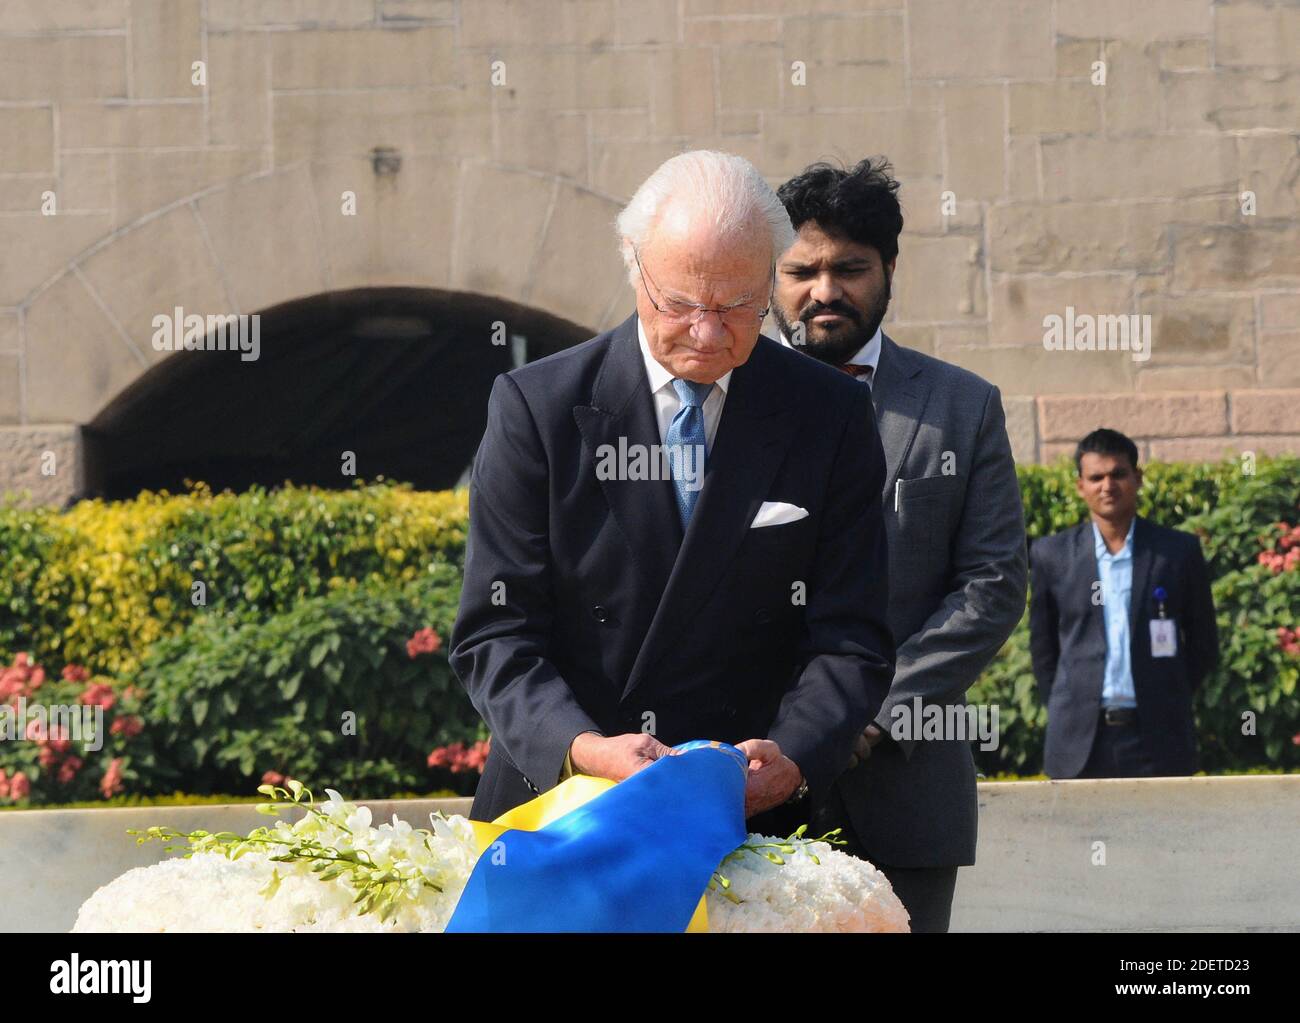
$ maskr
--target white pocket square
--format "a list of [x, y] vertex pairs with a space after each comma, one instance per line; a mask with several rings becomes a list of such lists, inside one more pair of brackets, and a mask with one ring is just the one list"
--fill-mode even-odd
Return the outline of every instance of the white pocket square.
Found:
[[763, 502], [750, 527], [757, 528], [790, 523], [799, 520], [808, 516], [808, 511], [799, 506], [782, 502]]

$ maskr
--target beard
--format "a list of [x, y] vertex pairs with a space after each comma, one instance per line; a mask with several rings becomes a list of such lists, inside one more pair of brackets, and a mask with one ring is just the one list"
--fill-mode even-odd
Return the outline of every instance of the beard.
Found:
[[[795, 323], [803, 325], [804, 344], [794, 346], [820, 361], [837, 366], [844, 364], [871, 340], [884, 319], [891, 296], [891, 275], [887, 275], [882, 289], [876, 294], [865, 312], [858, 310], [843, 300], [827, 304], [812, 302], [799, 312]], [[773, 315], [783, 334], [794, 345], [794, 327], [779, 303], [773, 303]], [[844, 317], [844, 321], [829, 327], [813, 324], [812, 318], [823, 313], [837, 313]]]

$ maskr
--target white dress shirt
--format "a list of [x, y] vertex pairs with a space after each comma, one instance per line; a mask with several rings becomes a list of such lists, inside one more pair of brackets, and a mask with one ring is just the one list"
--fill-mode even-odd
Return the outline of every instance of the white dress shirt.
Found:
[[[638, 317], [637, 325], [639, 342], [654, 403], [661, 444], [665, 444], [668, 427], [683, 405], [671, 383], [674, 378], [671, 372], [653, 357], [641, 322]], [[732, 371], [728, 371], [717, 381], [702, 406], [706, 435], [706, 454], [711, 451], [720, 420]]]
[[[882, 348], [882, 328], [878, 326], [872, 338], [855, 354], [847, 360], [848, 364], [870, 366], [872, 371], [869, 381], [874, 387], [877, 368]], [[781, 343], [787, 347], [794, 347], [782, 332], [777, 335]]]

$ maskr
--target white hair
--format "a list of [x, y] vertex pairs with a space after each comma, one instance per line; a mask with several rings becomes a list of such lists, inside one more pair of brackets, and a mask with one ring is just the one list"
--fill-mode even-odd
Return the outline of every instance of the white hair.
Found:
[[717, 151], [695, 150], [677, 155], [664, 162], [642, 183], [618, 217], [616, 223], [622, 253], [633, 288], [639, 279], [632, 248], [641, 249], [648, 241], [666, 201], [685, 201], [692, 215], [711, 223], [720, 236], [738, 235], [761, 224], [769, 231], [774, 262], [794, 241], [796, 235], [786, 210], [774, 191], [750, 162], [742, 157]]

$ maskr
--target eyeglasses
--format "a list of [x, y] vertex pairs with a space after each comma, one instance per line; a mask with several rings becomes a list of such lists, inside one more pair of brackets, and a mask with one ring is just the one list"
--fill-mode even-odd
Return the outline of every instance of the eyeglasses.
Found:
[[770, 309], [770, 295], [775, 283], [775, 263], [772, 267], [768, 304], [759, 310], [754, 303], [739, 303], [728, 306], [715, 308], [663, 298], [660, 305], [651, 293], [647, 276], [639, 258], [639, 252], [633, 247], [634, 255], [642, 281], [651, 304], [665, 320], [675, 323], [696, 323], [708, 313], [717, 313], [721, 320], [733, 327], [742, 328], [761, 324]]

